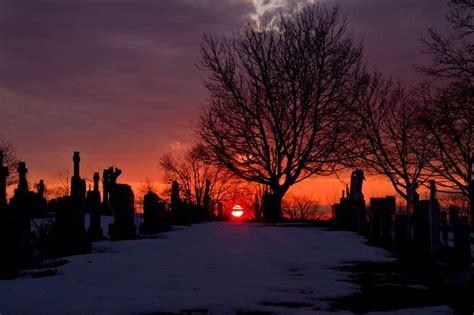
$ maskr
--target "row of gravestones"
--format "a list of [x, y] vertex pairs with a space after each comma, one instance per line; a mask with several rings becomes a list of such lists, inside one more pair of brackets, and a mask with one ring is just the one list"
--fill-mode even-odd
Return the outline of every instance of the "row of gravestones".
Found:
[[[30, 192], [26, 175], [28, 171], [24, 162], [20, 162], [17, 169], [18, 175], [18, 184], [13, 196], [8, 204], [6, 191], [9, 172], [8, 167], [3, 165], [3, 152], [0, 151], [0, 277], [7, 277], [13, 275], [21, 268], [31, 265], [33, 258], [31, 223], [31, 218], [46, 217], [54, 213], [54, 222], [48, 236], [48, 255], [64, 256], [91, 252], [91, 242], [104, 238], [101, 222], [101, 214], [113, 214], [114, 222], [109, 225], [109, 235], [112, 240], [136, 239], [137, 233], [135, 222], [134, 193], [129, 185], [116, 183], [122, 170], [111, 167], [103, 171], [103, 194], [102, 199], [99, 189], [100, 173], [95, 173], [93, 177], [94, 183], [93, 189], [86, 190], [86, 181], [80, 177], [80, 152], [73, 152], [74, 173], [71, 179], [70, 195], [47, 201], [44, 197], [45, 186], [42, 179], [37, 187], [37, 192]], [[209, 219], [213, 216], [210, 205], [209, 190], [210, 183], [207, 182], [203, 207], [198, 207], [188, 202], [181, 201], [179, 194], [179, 186], [175, 181], [172, 186], [171, 207], [171, 215], [167, 210], [167, 203], [152, 192], [147, 193], [144, 199], [144, 221], [140, 226], [139, 233], [144, 234], [158, 233], [170, 229], [171, 224], [186, 224]], [[85, 212], [90, 213], [90, 224], [87, 232], [85, 226]], [[222, 217], [222, 204], [219, 203], [219, 213]]]
[[[416, 181], [409, 189], [407, 210], [405, 214], [396, 214], [396, 200], [394, 196], [388, 196], [384, 198], [370, 198], [370, 209], [366, 209], [365, 202], [362, 192], [362, 182], [364, 178], [362, 170], [355, 170], [351, 177], [351, 185], [342, 196], [339, 203], [333, 206], [333, 216], [335, 225], [340, 228], [357, 231], [367, 236], [371, 242], [393, 248], [402, 255], [407, 255], [413, 258], [434, 258], [444, 254], [446, 259], [451, 261], [454, 266], [463, 268], [471, 265], [470, 230], [468, 223], [459, 221], [459, 208], [451, 206], [449, 210], [449, 220], [447, 211], [441, 211], [436, 196], [436, 186], [434, 180], [431, 183], [429, 200], [419, 200], [419, 196], [416, 191], [417, 185]], [[448, 230], [453, 231], [454, 245], [451, 249], [448, 245]]]
[[[104, 238], [101, 223], [101, 214], [114, 214], [114, 222], [109, 225], [109, 234], [112, 240], [132, 239], [136, 237], [134, 195], [130, 186], [116, 183], [122, 171], [112, 167], [103, 171], [103, 196], [102, 201], [99, 189], [99, 173], [94, 174], [94, 188], [86, 192], [86, 181], [80, 177], [80, 157], [79, 152], [74, 152], [73, 158], [74, 166], [74, 173], [71, 179], [70, 195], [52, 200], [48, 203], [44, 197], [45, 187], [42, 179], [37, 187], [37, 192], [29, 191], [27, 176], [28, 171], [25, 162], [19, 162], [17, 170], [18, 174], [18, 185], [9, 203], [7, 203], [7, 179], [9, 175], [8, 167], [3, 164], [3, 152], [0, 151], [0, 277], [7, 277], [15, 274], [19, 269], [32, 265], [34, 249], [32, 245], [31, 218], [48, 217], [50, 213], [54, 213], [55, 219], [51, 229], [46, 237], [48, 255], [61, 256], [87, 253], [91, 251], [91, 241], [99, 240]], [[169, 225], [165, 219], [165, 203], [152, 193], [146, 195], [144, 222], [140, 229], [143, 233], [153, 233], [169, 229]], [[183, 212], [189, 207], [185, 204], [181, 205], [178, 197], [175, 202], [179, 203], [175, 210]], [[86, 208], [90, 214], [90, 224], [87, 232], [85, 226], [85, 216]]]

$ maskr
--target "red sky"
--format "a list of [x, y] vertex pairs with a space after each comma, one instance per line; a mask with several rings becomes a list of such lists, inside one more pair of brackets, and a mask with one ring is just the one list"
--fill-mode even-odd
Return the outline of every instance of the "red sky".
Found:
[[[90, 178], [93, 173], [113, 164], [123, 169], [122, 182], [137, 183], [149, 177], [157, 181], [162, 180], [156, 161], [162, 153], [182, 150], [191, 145], [194, 139], [190, 126], [196, 119], [199, 109], [206, 101], [206, 92], [202, 86], [203, 74], [195, 66], [199, 57], [199, 47], [203, 33], [228, 34], [242, 26], [248, 18], [256, 14], [256, 4], [249, 0], [49, 0], [2, 0], [0, 4], [0, 134], [17, 144], [20, 157], [26, 161], [33, 181], [43, 178], [52, 183], [57, 173], [71, 168], [72, 151], [81, 150], [83, 174]], [[349, 17], [349, 22], [356, 36], [364, 41], [367, 61], [387, 74], [414, 85], [419, 78], [411, 65], [424, 63], [419, 40], [430, 26], [442, 30], [448, 0], [326, 0], [329, 5], [337, 3]], [[299, 186], [299, 190], [317, 195], [324, 204], [325, 199], [332, 200], [335, 193], [339, 196], [343, 186], [337, 178], [327, 179], [316, 179]], [[366, 187], [369, 194], [385, 194], [391, 191], [385, 182], [368, 180]], [[276, 4], [283, 4], [289, 0], [255, 1], [260, 13]], [[260, 5], [269, 2], [265, 8]]]

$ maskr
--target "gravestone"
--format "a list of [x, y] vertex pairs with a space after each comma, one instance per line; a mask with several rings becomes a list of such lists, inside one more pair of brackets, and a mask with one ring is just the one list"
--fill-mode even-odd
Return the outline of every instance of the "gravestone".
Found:
[[406, 212], [407, 218], [407, 240], [409, 241], [414, 240], [415, 236], [414, 225], [414, 220], [415, 206], [416, 204], [419, 200], [419, 196], [417, 192], [418, 184], [416, 180], [408, 186], [407, 199], [407, 214]]
[[54, 250], [56, 255], [71, 255], [87, 253], [91, 252], [91, 243], [85, 228], [85, 209], [86, 185], [85, 180], [80, 177], [80, 156], [79, 152], [74, 152], [73, 157], [73, 164], [74, 172], [71, 178], [71, 189], [70, 196], [58, 198], [55, 203], [56, 211], [56, 216], [55, 223], [53, 227], [54, 243]]
[[118, 184], [117, 179], [122, 173], [121, 169], [111, 167], [109, 170], [109, 204], [114, 214], [114, 223], [109, 225], [109, 234], [113, 240], [119, 240], [132, 239], [136, 237], [135, 215], [134, 200], [134, 195], [130, 186], [125, 184]]
[[398, 214], [400, 215], [395, 215], [394, 232], [394, 238], [393, 242], [395, 246], [399, 251], [403, 251], [407, 249], [409, 246], [407, 238], [408, 233], [407, 228], [408, 227], [407, 220], [407, 215], [405, 214]]
[[430, 253], [430, 239], [429, 216], [429, 200], [421, 200], [414, 204], [413, 224], [414, 226], [414, 244], [416, 248], [418, 254], [426, 255]]
[[48, 205], [47, 201], [44, 196], [45, 194], [46, 187], [44, 183], [44, 179], [43, 181], [42, 178], [36, 186], [37, 192], [35, 198], [33, 209], [32, 217], [41, 218], [48, 217]]
[[449, 240], [448, 233], [448, 215], [446, 211], [442, 211], [440, 214], [441, 222], [441, 228], [442, 242], [444, 246], [448, 246], [448, 238]]
[[420, 200], [414, 204], [414, 213], [413, 217], [414, 231], [414, 237], [415, 245], [419, 253], [425, 255], [432, 255], [438, 252], [441, 247], [440, 232], [440, 213], [439, 204], [436, 198], [436, 186], [434, 181], [431, 181], [430, 186], [430, 200]]
[[104, 169], [103, 172], [103, 179], [102, 177], [103, 183], [103, 189], [102, 208], [102, 213], [105, 214], [109, 214], [110, 212], [109, 199], [110, 179], [110, 170], [108, 169]]
[[363, 181], [365, 180], [364, 171], [360, 169], [356, 169], [352, 172], [351, 179], [351, 183], [349, 199], [349, 207], [348, 211], [352, 211], [353, 221], [352, 228], [360, 232], [365, 232], [367, 225], [367, 213], [365, 203], [364, 196], [362, 192]]
[[462, 269], [466, 269], [470, 268], [471, 262], [471, 248], [470, 229], [469, 225], [465, 223], [460, 223], [455, 225], [454, 230], [454, 243], [455, 263], [456, 267]]
[[370, 198], [370, 222], [369, 235], [372, 241], [379, 241], [386, 245], [392, 245], [392, 231], [393, 217], [395, 213], [396, 201], [394, 196], [388, 196], [384, 198]]
[[454, 228], [460, 221], [459, 214], [459, 209], [457, 206], [451, 205], [449, 208], [449, 225]]
[[14, 275], [20, 268], [25, 267], [32, 262], [33, 254], [31, 244], [31, 220], [30, 220], [36, 194], [28, 190], [28, 184], [26, 176], [28, 171], [25, 162], [19, 162], [17, 170], [19, 178], [17, 187], [8, 207], [1, 217], [2, 222], [1, 231], [0, 249], [2, 253], [2, 259], [0, 259], [0, 272], [4, 276]]
[[436, 185], [434, 179], [430, 183], [430, 189], [429, 210], [428, 214], [429, 218], [429, 250], [431, 254], [437, 253], [441, 247], [440, 232], [441, 232], [440, 227], [440, 207], [438, 201], [436, 197], [436, 191], [437, 193]]
[[165, 212], [166, 204], [163, 200], [161, 200], [157, 194], [151, 191], [144, 195], [144, 222], [140, 225], [140, 234], [152, 234], [162, 232], [170, 229], [170, 226], [166, 222], [166, 216]]
[[335, 205], [335, 217], [336, 217], [335, 221], [336, 225], [340, 228], [347, 229], [352, 229], [355, 221], [355, 213], [354, 213], [351, 200], [348, 198], [350, 194], [347, 188], [346, 191], [342, 190], [342, 195], [336, 207]]
[[99, 182], [100, 178], [99, 173], [95, 172], [93, 177], [94, 183], [93, 190], [88, 190], [87, 195], [86, 202], [88, 211], [90, 214], [90, 223], [88, 231], [90, 239], [94, 241], [98, 240], [103, 239], [103, 230], [101, 226], [101, 198], [99, 188]]

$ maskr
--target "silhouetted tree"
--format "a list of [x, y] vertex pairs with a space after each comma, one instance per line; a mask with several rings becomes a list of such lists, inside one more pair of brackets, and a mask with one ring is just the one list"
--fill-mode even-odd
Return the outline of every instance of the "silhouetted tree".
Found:
[[283, 200], [283, 212], [287, 214], [291, 220], [317, 220], [322, 218], [324, 214], [319, 204], [312, 196], [306, 195], [286, 195]]
[[473, 41], [474, 31], [474, 2], [471, 0], [450, 0], [450, 11], [446, 18], [448, 22], [447, 35], [443, 36], [439, 31], [432, 29], [427, 30], [429, 37], [421, 39], [425, 46], [424, 53], [432, 56], [432, 62], [430, 66], [417, 66], [420, 71], [433, 79], [441, 80], [446, 79], [457, 81], [468, 81], [472, 83], [474, 75], [474, 45]]
[[416, 181], [423, 181], [427, 165], [433, 155], [429, 145], [425, 140], [423, 132], [418, 121], [419, 112], [415, 96], [398, 84], [394, 84], [391, 80], [384, 80], [380, 74], [374, 74], [370, 84], [355, 108], [360, 122], [360, 137], [357, 138], [358, 146], [360, 150], [359, 163], [365, 166], [370, 173], [387, 177], [398, 194], [406, 199], [410, 185]]
[[206, 147], [202, 145], [196, 145], [179, 156], [174, 156], [170, 154], [166, 154], [161, 157], [159, 163], [160, 167], [164, 170], [165, 178], [166, 182], [178, 181], [184, 198], [199, 206], [203, 205], [203, 201], [206, 185], [206, 181], [210, 180], [210, 196], [212, 201], [221, 201], [223, 197], [233, 186], [238, 184], [235, 177], [222, 167], [213, 163]]
[[147, 193], [152, 192], [158, 194], [158, 188], [155, 183], [151, 178], [147, 177], [146, 177], [144, 181], [145, 182], [140, 182], [140, 184], [138, 187], [137, 191], [138, 195], [137, 204], [141, 210], [142, 208], [143, 210], [144, 201], [144, 197]]
[[417, 67], [430, 80], [423, 84], [421, 90], [424, 100], [423, 117], [422, 122], [426, 130], [426, 138], [431, 142], [436, 153], [435, 157], [429, 165], [431, 170], [439, 185], [447, 191], [461, 193], [470, 200], [471, 221], [474, 225], [474, 185], [473, 181], [474, 143], [474, 87], [473, 83], [474, 71], [474, 2], [469, 0], [450, 0], [450, 11], [447, 17], [448, 27], [444, 36], [437, 31], [429, 29], [429, 39], [423, 39], [426, 48], [424, 52], [431, 56], [431, 65]]
[[17, 176], [16, 169], [18, 165], [18, 161], [16, 148], [12, 141], [7, 139], [0, 135], [0, 150], [3, 151], [4, 156], [3, 157], [3, 162], [9, 169], [9, 175], [7, 179], [7, 186], [14, 184], [16, 181]]
[[474, 90], [472, 85], [457, 82], [450, 84], [445, 88], [438, 88], [434, 91], [424, 89], [424, 105], [422, 118], [420, 121], [426, 129], [425, 139], [431, 142], [435, 158], [429, 163], [429, 168], [440, 187], [441, 191], [460, 193], [471, 200], [471, 215], [474, 219], [474, 203], [471, 188], [473, 178], [474, 154]]
[[360, 82], [364, 72], [362, 62], [362, 46], [355, 42], [337, 7], [332, 9], [315, 5], [289, 15], [282, 15], [271, 24], [251, 22], [239, 33], [229, 37], [217, 38], [213, 36], [205, 36], [202, 50], [201, 67], [210, 74], [205, 84], [210, 94], [209, 103], [201, 114], [199, 134], [204, 143], [209, 146], [214, 159], [244, 180], [259, 183], [269, 187], [272, 201], [267, 203], [266, 220], [277, 220], [281, 218], [281, 202], [284, 195], [292, 185], [313, 175], [329, 175], [334, 171], [338, 162], [349, 152], [351, 132], [347, 118], [348, 110], [359, 96], [361, 88]]
[[69, 170], [65, 170], [65, 171], [60, 172], [55, 175], [55, 182], [52, 186], [48, 186], [47, 193], [48, 199], [58, 198], [60, 197], [69, 196], [70, 192], [70, 185], [71, 187], [70, 180], [71, 178]]

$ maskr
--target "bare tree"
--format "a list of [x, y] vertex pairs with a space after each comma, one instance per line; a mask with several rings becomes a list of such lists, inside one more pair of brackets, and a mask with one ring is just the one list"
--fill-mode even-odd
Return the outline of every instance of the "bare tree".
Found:
[[283, 201], [283, 211], [289, 216], [291, 220], [317, 220], [322, 218], [324, 214], [319, 204], [312, 196], [308, 195], [292, 195], [290, 196], [286, 195]]
[[424, 138], [423, 131], [419, 126], [418, 120], [419, 110], [416, 106], [417, 102], [414, 94], [406, 91], [401, 85], [395, 84], [390, 80], [384, 80], [380, 74], [374, 74], [373, 78], [364, 95], [356, 107], [357, 114], [361, 124], [361, 135], [356, 139], [361, 153], [359, 157], [360, 163], [365, 166], [370, 173], [387, 177], [398, 194], [406, 199], [408, 195], [408, 188], [416, 181], [423, 181], [426, 175], [425, 171], [428, 163], [432, 157], [432, 152], [429, 145]]
[[462, 194], [470, 200], [471, 221], [474, 225], [474, 184], [473, 180], [474, 144], [474, 87], [473, 83], [474, 73], [474, 2], [469, 0], [450, 0], [450, 11], [447, 17], [448, 25], [446, 35], [442, 35], [440, 32], [430, 29], [428, 39], [423, 39], [426, 48], [424, 52], [431, 57], [431, 65], [416, 67], [429, 79], [428, 83], [424, 83], [420, 89], [424, 99], [423, 117], [422, 122], [426, 130], [426, 137], [432, 144], [436, 153], [435, 158], [429, 165], [431, 170], [439, 185], [447, 192], [454, 192]]
[[139, 209], [143, 210], [144, 204], [144, 199], [146, 194], [150, 192], [158, 194], [158, 188], [155, 183], [151, 178], [147, 177], [146, 177], [144, 181], [140, 183], [137, 190], [138, 192], [137, 207], [138, 205]]
[[244, 180], [269, 186], [271, 201], [265, 212], [267, 221], [281, 219], [281, 202], [284, 195], [292, 185], [315, 174], [326, 175], [333, 173], [344, 154], [351, 151], [345, 150], [343, 143], [350, 143], [350, 129], [346, 118], [350, 108], [359, 96], [362, 87], [360, 83], [364, 73], [362, 61], [362, 46], [355, 42], [337, 7], [330, 10], [325, 7], [314, 5], [288, 15], [282, 15], [271, 24], [251, 22], [239, 33], [231, 37], [218, 38], [211, 36], [205, 36], [202, 50], [201, 67], [209, 73], [206, 86], [210, 94], [208, 104], [201, 114], [199, 134], [204, 143], [209, 146], [216, 161]]
[[71, 178], [69, 170], [65, 170], [56, 174], [54, 184], [50, 186], [48, 186], [47, 193], [48, 198], [52, 199], [53, 198], [57, 198], [67, 196], [69, 196], [70, 192], [70, 178]]
[[474, 219], [474, 201], [472, 200], [474, 191], [473, 183], [474, 149], [474, 89], [471, 85], [459, 82], [450, 84], [447, 88], [439, 88], [434, 91], [424, 89], [424, 107], [422, 111], [422, 122], [426, 130], [425, 139], [431, 142], [436, 157], [429, 163], [429, 167], [438, 184], [443, 192], [459, 193], [471, 200], [471, 215]]
[[229, 191], [231, 187], [236, 184], [236, 178], [222, 167], [213, 163], [206, 147], [202, 145], [196, 145], [180, 156], [173, 156], [167, 153], [161, 157], [159, 162], [160, 166], [165, 172], [165, 182], [177, 181], [182, 189], [183, 197], [199, 206], [203, 204], [204, 194], [206, 187], [206, 182], [210, 181], [210, 198], [214, 201], [221, 201], [225, 193]]
[[1, 134], [0, 136], [0, 151], [3, 151], [3, 164], [8, 167], [9, 171], [9, 175], [7, 179], [7, 186], [9, 186], [16, 183], [16, 169], [18, 166], [18, 161], [16, 148], [12, 141], [4, 138]]

